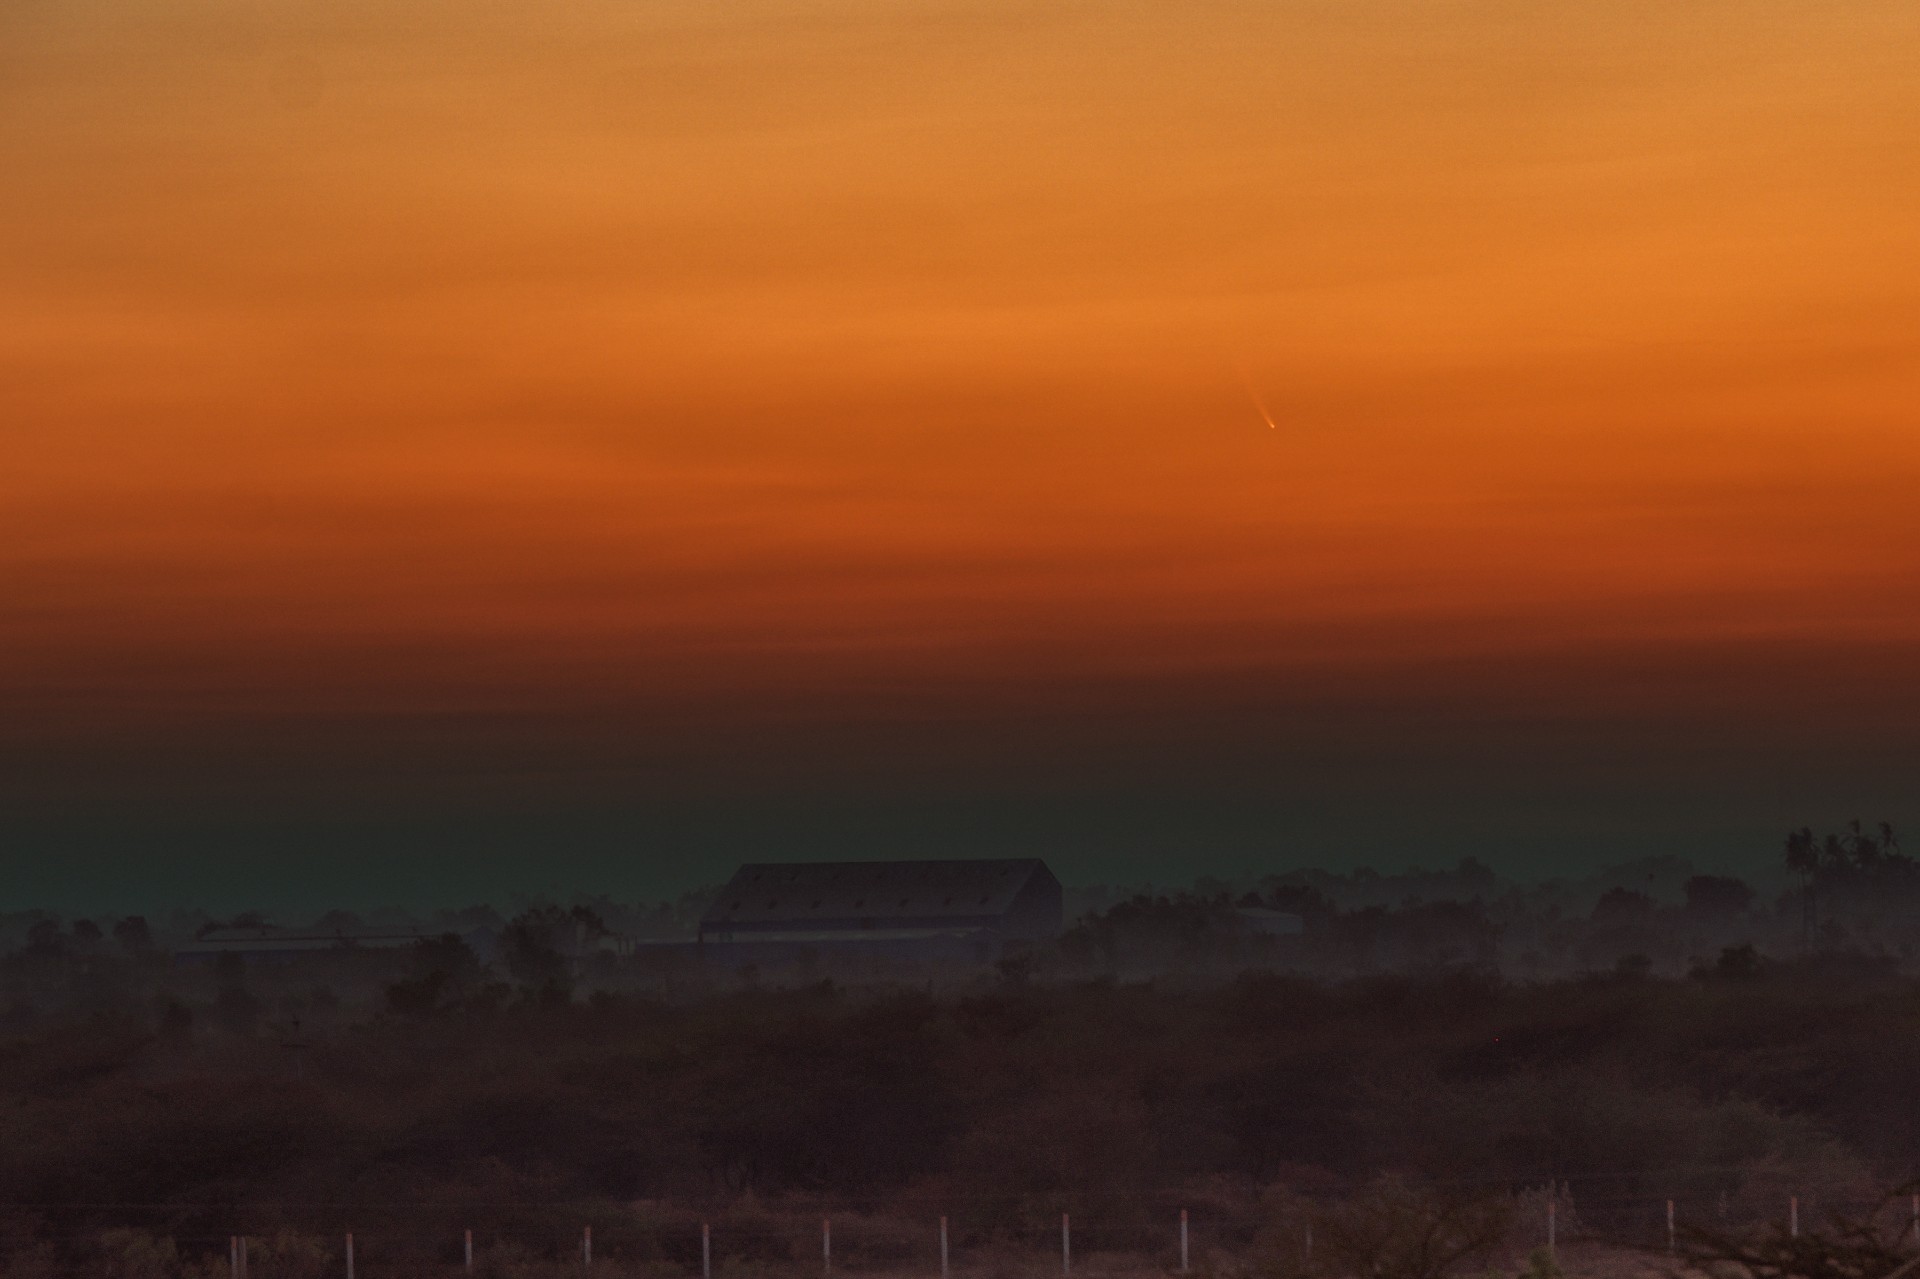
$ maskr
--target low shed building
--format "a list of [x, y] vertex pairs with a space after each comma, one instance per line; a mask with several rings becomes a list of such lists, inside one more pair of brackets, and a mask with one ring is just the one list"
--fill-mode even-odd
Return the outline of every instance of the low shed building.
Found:
[[286, 963], [318, 954], [339, 953], [353, 949], [391, 949], [409, 946], [423, 940], [418, 933], [331, 932], [290, 929], [264, 924], [208, 929], [173, 950], [175, 961], [183, 963], [209, 963], [231, 953], [251, 962]]
[[1035, 942], [1056, 936], [1064, 926], [1062, 885], [1040, 859], [961, 860], [746, 864], [737, 871], [702, 918], [698, 933], [701, 945], [792, 949], [798, 947], [852, 947], [909, 956], [990, 958], [1009, 943]]

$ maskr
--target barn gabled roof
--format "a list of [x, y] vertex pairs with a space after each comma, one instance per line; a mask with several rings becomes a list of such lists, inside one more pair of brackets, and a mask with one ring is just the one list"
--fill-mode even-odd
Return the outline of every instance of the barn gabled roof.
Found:
[[741, 866], [703, 916], [702, 929], [776, 926], [857, 926], [856, 920], [911, 920], [920, 926], [982, 926], [1008, 912], [1021, 890], [1037, 877], [1052, 878], [1041, 859], [1019, 859], [861, 862], [752, 863]]

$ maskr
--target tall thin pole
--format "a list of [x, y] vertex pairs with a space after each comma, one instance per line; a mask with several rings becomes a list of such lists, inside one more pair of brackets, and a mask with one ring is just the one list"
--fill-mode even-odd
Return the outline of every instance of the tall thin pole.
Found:
[[239, 1262], [241, 1279], [249, 1279], [249, 1265], [247, 1243], [247, 1237], [243, 1235], [239, 1240]]
[[472, 1231], [468, 1228], [464, 1233], [463, 1242], [464, 1264], [466, 1270], [470, 1273], [473, 1269], [473, 1246]]
[[230, 1236], [230, 1279], [239, 1279], [240, 1270], [238, 1236]]
[[1189, 1224], [1188, 1213], [1187, 1209], [1181, 1209], [1179, 1220], [1179, 1271], [1184, 1274], [1189, 1272]]
[[1071, 1274], [1071, 1255], [1070, 1222], [1069, 1214], [1063, 1212], [1061, 1219], [1061, 1236], [1063, 1271], [1063, 1275]]
[[822, 1246], [823, 1274], [830, 1274], [832, 1267], [831, 1244], [831, 1227], [830, 1218], [822, 1216]]
[[940, 1271], [941, 1279], [948, 1279], [949, 1273], [949, 1249], [948, 1218], [943, 1215], [939, 1218], [939, 1241]]
[[711, 1248], [710, 1227], [709, 1223], [703, 1222], [701, 1228], [701, 1245], [702, 1279], [711, 1279]]
[[1790, 1237], [1798, 1237], [1799, 1232], [1798, 1225], [1798, 1196], [1790, 1196]]
[[1677, 1250], [1675, 1207], [1674, 1201], [1670, 1197], [1666, 1202], [1666, 1217], [1668, 1248], [1670, 1255], [1674, 1254]]
[[353, 1233], [349, 1232], [345, 1236], [345, 1255], [346, 1279], [354, 1279], [355, 1265], [354, 1238]]
[[583, 1267], [590, 1268], [592, 1263], [592, 1240], [591, 1229], [590, 1225], [583, 1227], [582, 1247]]
[[1556, 1255], [1556, 1200], [1550, 1197], [1547, 1206], [1547, 1247], [1550, 1259]]
[[1304, 1255], [1306, 1263], [1311, 1264], [1313, 1251], [1313, 1231], [1311, 1221], [1305, 1224], [1304, 1235]]

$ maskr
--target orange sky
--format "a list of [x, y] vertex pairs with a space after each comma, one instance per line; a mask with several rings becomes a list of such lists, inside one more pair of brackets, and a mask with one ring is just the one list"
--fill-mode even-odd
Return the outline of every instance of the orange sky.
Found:
[[[1898, 1], [1484, 2], [712, 0], [23, 0], [0, 12], [0, 734], [18, 755], [248, 732], [243, 726], [658, 707], [752, 736], [757, 714], [853, 717], [902, 697], [939, 722], [977, 703], [1142, 690], [1360, 680], [1411, 690], [1449, 663], [1567, 672], [1531, 703], [1540, 715], [1605, 715], [1619, 691], [1574, 674], [1624, 654], [1819, 652], [1831, 671], [1899, 672], [1920, 632], [1920, 8]], [[1709, 715], [1753, 697], [1813, 697], [1761, 676], [1728, 692], [1678, 681], [1646, 713]]]

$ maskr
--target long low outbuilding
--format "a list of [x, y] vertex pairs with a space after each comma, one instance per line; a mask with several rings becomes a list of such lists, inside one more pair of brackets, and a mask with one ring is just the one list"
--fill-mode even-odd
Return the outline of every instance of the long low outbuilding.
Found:
[[1065, 919], [1061, 884], [1040, 858], [846, 862], [749, 863], [739, 868], [699, 921], [699, 945], [769, 953], [801, 947], [993, 957], [1010, 944], [1038, 942], [1060, 934]]
[[410, 946], [424, 939], [418, 933], [356, 933], [309, 931], [264, 925], [245, 925], [208, 930], [174, 948], [173, 957], [179, 963], [207, 963], [229, 953], [254, 962], [290, 962], [319, 953], [337, 952], [352, 949], [390, 949]]

